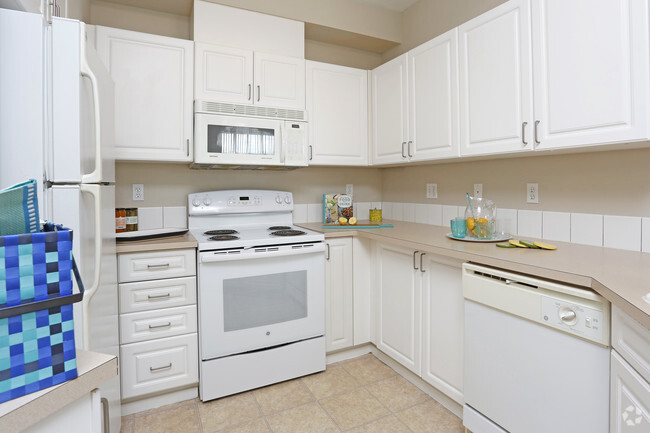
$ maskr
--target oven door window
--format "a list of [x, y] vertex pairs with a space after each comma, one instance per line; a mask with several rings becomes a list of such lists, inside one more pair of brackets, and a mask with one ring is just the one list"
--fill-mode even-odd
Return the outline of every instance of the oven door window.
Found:
[[275, 129], [234, 126], [208, 125], [208, 140], [207, 147], [208, 153], [227, 154], [268, 155], [275, 155]]
[[223, 280], [223, 297], [224, 331], [229, 332], [286, 322], [299, 319], [306, 318], [308, 314], [307, 270], [297, 271], [229, 279]]

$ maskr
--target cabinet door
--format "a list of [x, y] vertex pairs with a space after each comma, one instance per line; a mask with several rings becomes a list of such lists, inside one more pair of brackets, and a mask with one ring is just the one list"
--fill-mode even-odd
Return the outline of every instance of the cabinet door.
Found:
[[266, 53], [255, 52], [254, 57], [254, 103], [264, 106], [271, 107], [287, 108], [305, 110], [305, 59], [282, 56]]
[[194, 85], [195, 99], [235, 103], [240, 104], [251, 104], [253, 100], [253, 51], [235, 48], [226, 47], [200, 42], [195, 42], [195, 81]]
[[364, 166], [368, 165], [368, 120], [367, 71], [358, 69], [311, 61], [306, 62], [307, 77], [307, 111], [309, 115], [311, 158], [309, 163], [317, 165], [347, 165]]
[[421, 327], [420, 320], [421, 306], [419, 272], [415, 270], [416, 264], [415, 252], [410, 249], [406, 249], [386, 244], [376, 244], [375, 259], [376, 279], [376, 292], [378, 300], [377, 313], [377, 347], [382, 351], [415, 373], [420, 375], [420, 350], [421, 346], [420, 331]]
[[463, 405], [463, 385], [462, 381], [464, 314], [464, 301], [462, 287], [462, 262], [442, 257], [425, 254], [423, 262], [422, 287], [423, 306], [422, 313], [423, 338], [422, 355], [422, 378], [429, 383], [459, 403]]
[[633, 433], [650, 431], [650, 384], [643, 379], [616, 351], [612, 350], [611, 354], [610, 395], [610, 433]]
[[193, 41], [97, 26], [97, 48], [115, 83], [115, 154], [117, 160], [187, 161], [192, 160], [193, 124], [192, 95]]
[[537, 133], [540, 143], [536, 145], [536, 149], [546, 149], [648, 139], [648, 55], [648, 2], [632, 0], [592, 1], [532, 0], [535, 120], [539, 122]]
[[328, 253], [325, 265], [326, 322], [326, 348], [328, 352], [353, 346], [353, 294], [352, 251], [352, 238], [336, 238], [327, 240], [327, 249]]
[[459, 155], [458, 138], [458, 82], [457, 49], [458, 34], [456, 28], [408, 52], [409, 90], [410, 109], [409, 113], [411, 146], [407, 149], [411, 161], [428, 160]]
[[406, 150], [408, 138], [408, 99], [407, 54], [404, 54], [378, 67], [372, 71], [372, 151], [372, 164], [380, 164], [402, 162], [407, 162]]
[[461, 155], [472, 155], [511, 152], [532, 148], [532, 93], [529, 0], [511, 0], [459, 26], [460, 116], [460, 145]]

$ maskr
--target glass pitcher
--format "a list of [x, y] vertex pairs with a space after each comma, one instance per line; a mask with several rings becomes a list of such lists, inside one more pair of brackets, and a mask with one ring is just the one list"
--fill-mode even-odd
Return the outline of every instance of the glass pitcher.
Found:
[[467, 222], [467, 237], [485, 240], [491, 239], [495, 231], [496, 209], [495, 203], [491, 200], [483, 198], [478, 198], [470, 197], [471, 206], [471, 210], [469, 204], [466, 208], [464, 216]]

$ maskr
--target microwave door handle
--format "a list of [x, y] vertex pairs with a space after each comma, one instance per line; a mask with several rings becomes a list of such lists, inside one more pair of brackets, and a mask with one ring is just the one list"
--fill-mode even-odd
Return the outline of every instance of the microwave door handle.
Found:
[[99, 91], [97, 78], [88, 63], [86, 55], [86, 49], [85, 24], [81, 22], [80, 51], [80, 56], [81, 60], [80, 71], [81, 76], [87, 77], [91, 83], [94, 111], [94, 128], [95, 132], [94, 137], [95, 143], [95, 167], [93, 172], [83, 175], [81, 179], [81, 183], [97, 183], [102, 181], [102, 166], [101, 121], [99, 101]]

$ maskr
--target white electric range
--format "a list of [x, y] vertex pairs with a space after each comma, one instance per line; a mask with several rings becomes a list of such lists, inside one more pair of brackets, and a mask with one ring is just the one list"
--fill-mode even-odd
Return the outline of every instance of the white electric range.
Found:
[[325, 366], [324, 313], [324, 235], [292, 225], [293, 198], [291, 192], [260, 190], [226, 190], [190, 194], [188, 198], [190, 232], [198, 241], [197, 267], [199, 304], [200, 398], [205, 401], [324, 370]]

